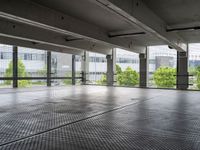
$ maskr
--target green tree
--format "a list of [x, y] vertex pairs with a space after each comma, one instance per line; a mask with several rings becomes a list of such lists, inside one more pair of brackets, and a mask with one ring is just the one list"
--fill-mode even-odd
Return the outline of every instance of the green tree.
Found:
[[[27, 77], [27, 75], [25, 67], [22, 61], [20, 60], [18, 60], [18, 76], [21, 77]], [[10, 61], [10, 62], [7, 69], [6, 70], [4, 78], [5, 77], [12, 77], [13, 75], [13, 61]], [[19, 80], [18, 83], [19, 87], [25, 87], [31, 84], [30, 83], [30, 82], [26, 80]], [[6, 83], [4, 84], [10, 85], [12, 81], [8, 80], [4, 82]]]
[[134, 70], [130, 67], [127, 67], [125, 71], [121, 71], [123, 72], [117, 74], [117, 82], [120, 84], [118, 85], [127, 86], [134, 86], [138, 84], [139, 82], [139, 74]]
[[116, 74], [118, 74], [122, 73], [122, 70], [120, 66], [118, 65], [116, 65]]
[[195, 69], [195, 74], [194, 74], [196, 78], [195, 82], [198, 89], [200, 89], [200, 66], [197, 66]]
[[200, 66], [197, 66], [195, 69], [198, 74], [200, 71]]
[[[101, 79], [97, 81], [97, 84], [104, 85], [107, 83], [107, 79], [106, 74], [103, 74], [101, 77]], [[122, 70], [120, 66], [118, 65], [116, 65], [116, 74], [121, 74], [122, 72]]]
[[104, 85], [107, 83], [107, 79], [106, 74], [103, 74], [101, 77], [101, 79], [97, 81], [97, 84]]
[[196, 85], [197, 83], [197, 88], [200, 89], [200, 72], [198, 72], [197, 74], [197, 78]]
[[[124, 86], [134, 86], [138, 84], [139, 82], [139, 74], [134, 70], [130, 67], [127, 67], [125, 71], [122, 71], [121, 67], [118, 65], [116, 65], [116, 69], [117, 79], [118, 84]], [[105, 85], [107, 81], [105, 73], [104, 75], [102, 75], [100, 80], [96, 82], [99, 84], [104, 85]]]
[[[67, 85], [71, 85], [72, 83], [72, 79], [64, 79], [64, 84]], [[72, 77], [72, 73], [71, 72], [67, 72], [69, 73], [66, 73], [66, 77]]]
[[169, 67], [161, 67], [157, 69], [154, 74], [153, 77], [155, 84], [159, 87], [163, 87], [170, 88], [175, 86], [176, 82], [176, 69]]

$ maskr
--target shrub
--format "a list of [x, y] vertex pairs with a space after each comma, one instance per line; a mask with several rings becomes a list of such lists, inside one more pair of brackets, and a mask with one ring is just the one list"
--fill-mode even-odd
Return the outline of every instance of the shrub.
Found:
[[118, 81], [119, 85], [126, 86], [134, 86], [138, 84], [139, 82], [139, 74], [134, 70], [130, 67], [127, 67], [126, 70], [118, 74], [117, 75], [117, 83]]
[[176, 69], [168, 67], [161, 67], [157, 69], [154, 74], [153, 77], [155, 84], [159, 87], [163, 87], [170, 88], [175, 86], [176, 82], [176, 78], [175, 73], [176, 75]]

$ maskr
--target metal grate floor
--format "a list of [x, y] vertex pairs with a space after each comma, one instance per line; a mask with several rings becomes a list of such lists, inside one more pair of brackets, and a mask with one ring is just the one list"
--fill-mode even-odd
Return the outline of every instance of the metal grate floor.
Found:
[[[188, 150], [192, 149], [196, 150], [200, 149], [200, 109], [199, 92], [189, 92], [162, 90], [121, 88], [85, 86], [67, 87], [65, 89], [47, 90], [22, 92], [16, 97], [16, 93], [10, 97], [11, 93], [2, 95], [4, 98], [12, 99], [16, 103], [5, 103], [0, 106], [0, 149], [5, 150], [64, 150], [68, 149], [77, 150], [83, 149], [100, 150], [128, 150], [136, 149], [147, 150], [152, 149], [158, 150], [162, 149], [173, 150]], [[29, 95], [36, 93], [34, 98]], [[28, 100], [21, 100], [27, 96]]]

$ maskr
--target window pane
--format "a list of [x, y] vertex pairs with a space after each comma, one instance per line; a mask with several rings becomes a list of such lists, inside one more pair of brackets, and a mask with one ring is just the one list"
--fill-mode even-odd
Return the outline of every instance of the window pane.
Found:
[[117, 80], [116, 84], [122, 86], [138, 86], [139, 82], [139, 54], [132, 52], [127, 51], [120, 49], [116, 49], [116, 82]]
[[177, 55], [177, 51], [173, 49], [169, 49], [168, 46], [153, 46], [149, 47], [149, 87], [171, 88], [175, 88], [176, 86], [176, 73]]
[[[18, 76], [21, 77], [46, 77], [47, 75], [47, 52], [43, 50], [34, 49], [30, 48], [18, 47]], [[46, 80], [19, 80], [18, 83], [19, 87], [24, 87], [41, 86], [46, 86]]]
[[[0, 44], [0, 77], [11, 77], [13, 76], [12, 63], [12, 51], [13, 47], [9, 45]], [[0, 80], [0, 88], [11, 88], [12, 86], [12, 80]]]
[[67, 54], [63, 53], [52, 52], [51, 68], [52, 76], [53, 77], [71, 77], [72, 75], [72, 56], [71, 54]]
[[47, 61], [46, 59], [47, 55], [46, 51], [34, 49], [21, 47], [18, 47], [18, 76], [21, 77], [46, 77], [47, 69]]
[[188, 62], [189, 60], [188, 66], [189, 64], [189, 68], [188, 70], [190, 75], [193, 75], [189, 77], [189, 84], [192, 84], [188, 87], [191, 89], [199, 90], [200, 88], [200, 44], [198, 43], [196, 44], [189, 44], [189, 57]]
[[12, 48], [13, 50], [12, 46], [0, 44], [0, 77], [11, 77], [13, 76], [12, 65]]
[[88, 83], [91, 84], [99, 84], [104, 85], [106, 84], [106, 80], [107, 64], [106, 55], [95, 53], [89, 52], [89, 78], [88, 76], [89, 80]]

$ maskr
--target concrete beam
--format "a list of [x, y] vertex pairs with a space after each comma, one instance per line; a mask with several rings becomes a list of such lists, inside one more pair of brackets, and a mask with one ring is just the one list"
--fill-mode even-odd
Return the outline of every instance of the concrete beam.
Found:
[[53, 46], [59, 47], [61, 48], [72, 49], [80, 51], [85, 50], [102, 53], [105, 54], [110, 54], [111, 52], [110, 47], [103, 46], [97, 43], [92, 42], [88, 41], [80, 40], [67, 41], [65, 35], [58, 34], [54, 32], [52, 32], [38, 28], [27, 25], [22, 24], [18, 23], [10, 22], [11, 21], [0, 20], [0, 36], [6, 37], [10, 37], [16, 39], [32, 42], [37, 43]]
[[69, 35], [79, 38], [81, 38], [108, 46], [121, 48], [137, 52], [144, 52], [145, 48], [146, 47], [142, 46], [135, 41], [124, 39], [117, 39], [109, 38], [107, 31], [94, 25], [85, 22], [72, 17], [67, 15], [39, 5], [38, 4], [26, 1], [7, 0], [3, 0], [1, 1], [0, 2], [0, 17], [19, 22], [44, 29], [62, 34]]
[[0, 43], [3, 44], [18, 46], [30, 48], [33, 48], [41, 50], [48, 50], [57, 52], [66, 53], [79, 55], [83, 55], [83, 51], [72, 49], [65, 48], [49, 45], [42, 44], [40, 43], [36, 43], [28, 41], [26, 41], [18, 39], [7, 37], [0, 36]]
[[135, 25], [142, 29], [146, 32], [150, 33], [163, 41], [168, 45], [179, 51], [186, 51], [187, 47], [187, 45], [185, 41], [177, 34], [176, 33], [170, 34], [166, 32], [167, 26], [167, 24], [160, 18], [140, 0], [97, 0], [92, 2], [96, 3], [109, 10], [113, 13], [117, 14], [135, 26]]

